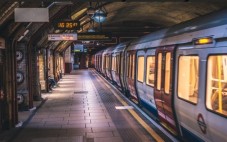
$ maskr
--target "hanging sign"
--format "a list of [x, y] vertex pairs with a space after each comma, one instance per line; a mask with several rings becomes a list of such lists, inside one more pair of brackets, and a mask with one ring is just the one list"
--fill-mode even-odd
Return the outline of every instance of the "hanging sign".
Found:
[[110, 35], [106, 33], [93, 32], [90, 32], [86, 33], [78, 33], [78, 40], [111, 40], [111, 36]]
[[47, 8], [15, 8], [14, 12], [14, 16], [15, 22], [49, 22], [49, 9]]
[[62, 20], [64, 21], [59, 21], [54, 23], [54, 28], [60, 30], [79, 30], [80, 28], [80, 22], [78, 21], [66, 21]]
[[73, 34], [48, 34], [48, 40], [51, 41], [73, 41], [77, 40], [77, 34], [75, 33]]

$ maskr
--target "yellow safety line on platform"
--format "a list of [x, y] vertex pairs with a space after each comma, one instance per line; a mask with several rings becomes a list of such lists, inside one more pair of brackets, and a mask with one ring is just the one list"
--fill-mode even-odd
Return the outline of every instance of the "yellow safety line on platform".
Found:
[[[144, 127], [149, 134], [158, 142], [164, 142], [164, 141], [151, 127], [144, 121], [143, 120], [134, 110], [130, 109], [128, 109], [128, 110], [133, 117], [143, 126], [141, 127]], [[103, 81], [106, 87], [109, 88], [114, 95], [121, 103], [122, 104], [126, 106], [128, 105], [124, 100], [115, 93], [107, 83]], [[100, 79], [100, 76], [99, 77]]]

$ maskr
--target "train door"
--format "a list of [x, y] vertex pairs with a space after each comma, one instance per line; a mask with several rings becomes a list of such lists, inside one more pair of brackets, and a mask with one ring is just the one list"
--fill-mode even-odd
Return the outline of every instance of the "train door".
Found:
[[126, 70], [125, 67], [126, 63], [124, 62], [126, 61], [124, 56], [124, 52], [121, 52], [120, 55], [120, 79], [122, 90], [123, 91], [127, 90], [126, 89], [125, 77], [124, 79], [125, 75], [126, 77], [125, 70]]
[[149, 106], [149, 110], [150, 110], [153, 116], [157, 117], [157, 109], [155, 104], [154, 95], [154, 88], [155, 72], [155, 54], [156, 50], [154, 49], [149, 49], [145, 54], [146, 59], [145, 64], [145, 82], [144, 87], [148, 102], [147, 101], [148, 105], [146, 106]]
[[103, 57], [102, 59], [102, 54], [101, 54], [99, 55], [98, 56], [98, 60], [99, 58], [98, 63], [99, 70], [102, 74], [102, 63]]
[[156, 77], [156, 84], [154, 96], [157, 109], [159, 118], [162, 125], [175, 135], [177, 135], [177, 129], [175, 117], [173, 109], [173, 93], [172, 88], [173, 83], [172, 79], [173, 69], [173, 62], [174, 50], [175, 50], [174, 46], [168, 46], [170, 47], [158, 48], [156, 51]]
[[116, 53], [116, 69], [115, 76], [116, 74], [115, 79], [116, 83], [118, 87], [121, 87], [120, 76], [120, 53]]
[[102, 57], [102, 61], [101, 59], [102, 63], [102, 73], [104, 76], [105, 77], [106, 76], [105, 72], [106, 64], [106, 57], [103, 52], [101, 55]]
[[199, 88], [203, 86], [199, 86], [199, 78], [201, 77], [199, 73], [199, 69], [201, 68], [199, 52], [199, 50], [190, 49], [186, 49], [182, 47], [182, 51], [180, 46], [177, 51], [176, 58], [176, 66], [175, 71], [176, 69], [176, 74], [175, 85], [176, 83], [175, 92], [175, 106], [178, 122], [179, 120], [179, 126], [181, 130], [181, 134], [185, 140], [186, 138], [188, 142], [189, 141], [201, 141], [201, 139], [200, 138], [195, 136], [189, 133], [194, 132], [198, 133], [195, 135], [198, 135], [199, 131], [200, 131], [198, 126], [197, 113], [203, 120], [204, 118], [204, 114], [197, 112], [201, 112], [201, 104], [197, 103], [199, 98], [203, 104], [204, 102], [202, 98], [201, 97], [203, 96], [198, 96]]
[[107, 66], [108, 65], [106, 69], [108, 80], [109, 78], [112, 82], [112, 76], [111, 72], [112, 68], [112, 59], [111, 54], [108, 54], [106, 55], [108, 60], [107, 62]]
[[137, 60], [136, 79], [136, 87], [138, 95], [141, 105], [145, 107], [151, 114], [153, 116], [157, 117], [157, 112], [154, 99], [154, 80], [155, 62], [155, 49], [150, 49], [145, 52], [144, 50], [140, 51], [137, 52]]
[[116, 82], [116, 67], [117, 69], [116, 65], [117, 67], [116, 62], [116, 54], [112, 54], [112, 67], [111, 71], [112, 77], [114, 82]]
[[136, 51], [131, 51], [127, 53], [127, 77], [126, 81], [127, 79], [127, 84], [130, 94], [131, 99], [136, 103], [139, 103], [138, 98], [136, 94], [135, 85], [135, 67], [136, 59], [135, 61]]
[[206, 67], [207, 75], [205, 72], [205, 70], [203, 70], [206, 75], [204, 81], [206, 80], [206, 86], [204, 92], [206, 92], [205, 104], [208, 111], [206, 111], [206, 118], [210, 118], [206, 120], [204, 118], [204, 125], [209, 127], [203, 128], [205, 127], [200, 126], [200, 130], [202, 131], [204, 135], [210, 135], [212, 137], [207, 139], [212, 139], [213, 142], [220, 141], [226, 141], [227, 131], [226, 122], [227, 124], [227, 70], [227, 48], [225, 47], [221, 47], [219, 48], [213, 49], [208, 51], [206, 55], [207, 63], [206, 62]]
[[145, 52], [144, 50], [140, 50], [139, 52], [138, 50], [136, 57], [137, 55], [136, 74], [136, 89], [138, 97], [140, 100], [141, 105], [143, 105], [149, 101], [149, 100], [146, 95], [146, 92], [144, 84], [145, 84], [144, 80], [145, 76]]

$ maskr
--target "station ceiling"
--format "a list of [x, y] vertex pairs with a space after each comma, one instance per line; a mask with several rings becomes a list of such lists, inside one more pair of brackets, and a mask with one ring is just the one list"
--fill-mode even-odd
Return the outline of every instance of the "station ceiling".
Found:
[[[113, 40], [101, 41], [89, 41], [83, 42], [88, 47], [88, 51], [94, 53], [99, 50], [127, 40], [131, 40], [161, 29], [201, 16], [208, 14], [212, 12], [227, 8], [227, 0], [202, 0], [198, 2], [194, 0], [162, 0], [161, 2], [156, 0], [144, 1], [144, 2], [128, 0], [124, 1], [98, 1], [100, 5], [104, 7], [107, 13], [107, 19], [103, 22], [101, 26], [95, 22], [93, 25], [90, 18], [87, 14], [87, 10], [91, 3], [92, 7], [97, 6], [97, 1], [91, 1], [91, 2], [83, 0], [62, 1], [42, 0], [33, 0], [32, 2], [28, 0], [21, 1], [0, 0], [0, 35], [7, 38], [12, 38], [16, 41], [27, 29], [30, 32], [25, 36], [24, 40], [26, 40], [36, 48], [52, 48], [62, 53], [73, 42], [67, 41], [52, 42], [47, 40], [47, 35], [51, 33], [67, 33], [76, 32], [80, 33], [85, 32], [94, 27], [95, 31], [100, 31], [111, 34]], [[14, 7], [32, 8], [49, 7], [50, 21], [49, 23], [14, 23]], [[53, 22], [60, 19], [68, 19], [79, 20], [81, 24], [80, 30], [76, 31], [69, 31], [57, 30], [53, 28]], [[80, 43], [83, 41], [75, 41], [75, 43]]]

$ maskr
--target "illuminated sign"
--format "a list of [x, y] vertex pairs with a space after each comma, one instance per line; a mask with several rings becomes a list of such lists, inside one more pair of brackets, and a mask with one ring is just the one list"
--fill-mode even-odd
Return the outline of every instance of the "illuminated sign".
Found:
[[74, 52], [83, 52], [84, 48], [84, 45], [82, 44], [74, 44]]
[[80, 28], [80, 22], [78, 21], [58, 21], [57, 23], [56, 21], [54, 25], [55, 29], [62, 30], [79, 30]]
[[111, 36], [110, 38], [109, 34], [103, 33], [92, 32], [88, 33], [78, 33], [78, 40], [111, 40]]
[[73, 33], [75, 34], [48, 34], [48, 40], [51, 41], [73, 41], [77, 40], [77, 34]]
[[194, 41], [195, 45], [199, 45], [208, 44], [212, 44], [213, 42], [213, 38], [211, 37], [204, 37], [206, 38], [202, 38], [196, 39]]

